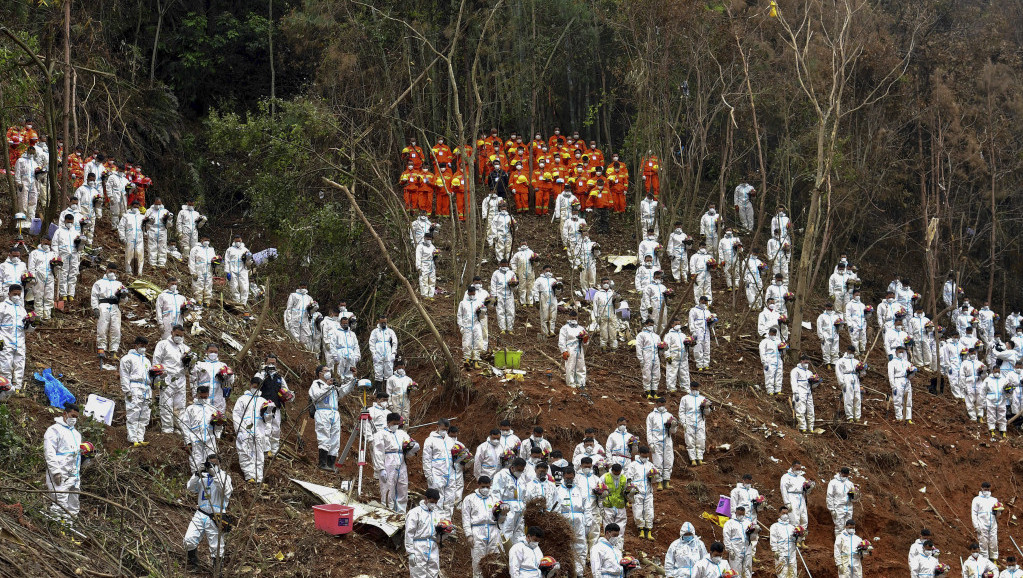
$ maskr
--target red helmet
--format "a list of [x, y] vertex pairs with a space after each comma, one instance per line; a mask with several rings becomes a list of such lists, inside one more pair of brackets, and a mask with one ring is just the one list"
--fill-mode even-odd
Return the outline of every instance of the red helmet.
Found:
[[732, 569], [728, 569], [723, 572], [720, 576], [722, 577], [720, 578], [738, 578], [739, 574], [734, 570]]
[[806, 529], [805, 527], [800, 525], [801, 526], [796, 526], [793, 530], [793, 535], [799, 537], [803, 537], [806, 533]]
[[620, 564], [624, 569], [629, 570], [638, 568], [640, 565], [639, 560], [631, 556], [623, 556], [620, 560]]
[[951, 571], [951, 567], [947, 564], [941, 563], [937, 563], [934, 568], [934, 576], [940, 576], [948, 573]]
[[164, 375], [165, 373], [165, 367], [161, 364], [152, 365], [149, 371], [150, 375], [154, 377]]
[[284, 402], [289, 403], [295, 399], [295, 394], [289, 389], [285, 386], [282, 386], [279, 390], [279, 396]]
[[226, 378], [235, 375], [233, 371], [230, 367], [225, 365], [218, 371], [217, 375], [222, 378]]
[[868, 540], [862, 540], [859, 544], [857, 548], [859, 550], [863, 551], [872, 550], [873, 548], [871, 544]]
[[1005, 506], [999, 501], [997, 502], [996, 502], [992, 508], [992, 511], [998, 513], [996, 512], [1001, 512], [1005, 510]]
[[777, 349], [780, 351], [784, 351], [789, 349], [789, 345], [787, 344], [788, 343], [783, 341], [778, 343]]
[[0, 376], [0, 392], [10, 391], [12, 388], [10, 380], [6, 377]]
[[216, 426], [223, 426], [228, 424], [228, 420], [224, 412], [218, 410], [212, 414], [210, 420], [210, 424]]
[[444, 534], [450, 534], [455, 531], [455, 527], [453, 523], [449, 520], [441, 520], [435, 527], [437, 533]]
[[544, 556], [540, 561], [538, 565], [539, 569], [544, 570], [552, 570], [558, 563], [553, 557], [549, 556]]
[[25, 272], [21, 277], [21, 282], [24, 287], [25, 284], [26, 286], [28, 282], [35, 280], [35, 276], [30, 272]]
[[49, 263], [51, 267], [62, 267], [63, 265], [63, 261], [59, 256], [51, 259]]
[[659, 476], [659, 472], [656, 468], [652, 467], [651, 467], [647, 474], [648, 479], [649, 478], [653, 478]]
[[608, 489], [607, 485], [603, 481], [599, 481], [593, 486], [592, 493], [597, 496], [602, 496], [607, 493]]
[[95, 451], [95, 446], [90, 442], [84, 442], [80, 444], [80, 454], [82, 458], [90, 457]]

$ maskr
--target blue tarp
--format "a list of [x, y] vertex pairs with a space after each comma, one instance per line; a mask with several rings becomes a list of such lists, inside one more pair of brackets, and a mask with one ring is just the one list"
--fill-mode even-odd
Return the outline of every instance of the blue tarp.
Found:
[[44, 384], [44, 390], [50, 402], [51, 406], [61, 409], [68, 403], [75, 403], [76, 399], [62, 383], [57, 378], [53, 376], [50, 368], [46, 368], [40, 373], [38, 372], [34, 373], [34, 378]]

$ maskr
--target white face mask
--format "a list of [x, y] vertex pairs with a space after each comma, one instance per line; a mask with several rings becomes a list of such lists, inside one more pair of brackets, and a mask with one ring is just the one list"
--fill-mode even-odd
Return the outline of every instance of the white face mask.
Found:
[[16, 305], [22, 305], [23, 301], [23, 300], [22, 296], [18, 295], [20, 296], [11, 296], [10, 298], [12, 302]]
[[526, 543], [529, 548], [535, 550], [538, 546], [538, 542], [528, 541]]
[[491, 488], [487, 487], [482, 487], [478, 489], [478, 491], [480, 496], [485, 498], [490, 496], [491, 490]]
[[183, 343], [183, 337], [181, 336], [173, 336], [172, 339], [173, 343], [179, 345]]
[[776, 309], [776, 305], [774, 304], [770, 304], [769, 303], [768, 308], [770, 311], [774, 311]]
[[326, 380], [330, 380], [332, 377], [332, 373], [329, 371], [325, 371], [323, 374], [323, 379]]
[[851, 535], [855, 534], [855, 530], [853, 529], [846, 529], [845, 532], [847, 535]]
[[720, 563], [722, 559], [721, 557], [716, 555], [712, 555], [710, 558], [712, 562], [716, 564]]
[[509, 436], [513, 435], [513, 430], [501, 430], [502, 435], [505, 436]]
[[602, 286], [603, 289], [606, 290], [610, 288], [610, 287], [609, 283], [603, 283]]
[[77, 418], [69, 417], [64, 419], [67, 426], [71, 427], [75, 427], [77, 422]]
[[116, 274], [111, 272], [110, 273], [106, 273], [105, 277], [109, 280], [116, 280]]
[[644, 263], [644, 267], [648, 269], [651, 269], [652, 267], [652, 263]]
[[971, 558], [976, 559], [979, 557], [979, 553], [977, 552], [973, 552], [975, 553], [971, 553]]
[[172, 284], [169, 286], [169, 290], [173, 293], [176, 293], [178, 289], [178, 285], [176, 284]]
[[145, 355], [146, 349], [145, 347], [138, 347], [134, 350], [140, 355]]
[[243, 245], [243, 243], [241, 242], [234, 242], [233, 245], [236, 248], [241, 248]]
[[48, 244], [43, 244], [41, 245], [40, 246], [40, 250], [45, 252], [49, 251], [50, 247]]
[[218, 359], [218, 353], [216, 352], [211, 352], [207, 354], [207, 359], [210, 361], [217, 361]]
[[933, 552], [932, 550], [924, 550], [923, 553], [924, 556], [928, 557], [932, 556]]
[[627, 431], [627, 425], [623, 425], [625, 424], [617, 426], [617, 431], [624, 433]]
[[306, 289], [298, 289], [296, 292], [301, 295], [306, 295], [308, 292], [308, 290]]
[[500, 445], [500, 441], [499, 439], [495, 440], [496, 439], [490, 439], [489, 442], [490, 445], [494, 447], [498, 447]]
[[434, 508], [436, 504], [432, 503], [424, 502], [423, 505], [423, 509], [427, 511], [432, 511]]
[[575, 320], [569, 320], [568, 323], [568, 325], [574, 327], [577, 325], [577, 321]]
[[402, 377], [406, 375], [406, 373], [404, 369], [397, 369], [394, 373], [400, 377]]
[[208, 247], [210, 246], [210, 242], [208, 241], [202, 241], [202, 246], [204, 247]]
[[387, 427], [388, 431], [393, 432], [395, 432], [398, 428], [398, 426], [396, 425], [388, 425]]
[[642, 464], [646, 462], [648, 460], [642, 456], [637, 458], [638, 463]]
[[991, 496], [991, 492], [986, 490], [982, 491], [981, 492], [981, 496], [985, 497], [989, 497]]

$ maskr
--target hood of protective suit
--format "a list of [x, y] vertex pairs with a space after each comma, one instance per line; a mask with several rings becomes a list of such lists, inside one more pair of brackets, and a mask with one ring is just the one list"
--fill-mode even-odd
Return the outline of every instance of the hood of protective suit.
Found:
[[695, 539], [697, 538], [694, 527], [691, 522], [686, 522], [681, 526], [680, 533], [680, 538], [687, 533], [692, 533]]

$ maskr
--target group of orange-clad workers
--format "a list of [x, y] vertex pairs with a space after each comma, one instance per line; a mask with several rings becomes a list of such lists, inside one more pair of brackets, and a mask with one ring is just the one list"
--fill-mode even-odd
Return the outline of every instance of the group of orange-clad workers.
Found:
[[[494, 127], [489, 134], [481, 133], [475, 144], [477, 177], [492, 191], [509, 201], [509, 207], [522, 214], [532, 208], [538, 216], [549, 214], [553, 200], [567, 188], [577, 199], [581, 208], [609, 209], [617, 213], [625, 212], [630, 175], [628, 169], [617, 153], [613, 153], [609, 162], [594, 140], [587, 144], [576, 131], [570, 136], [563, 135], [558, 127], [547, 140], [539, 133], [528, 143], [514, 133], [505, 141]], [[452, 200], [460, 220], [465, 220], [466, 174], [464, 163], [472, 156], [473, 148], [470, 144], [463, 147], [450, 148], [441, 136], [427, 153], [412, 136], [401, 154], [405, 169], [400, 178], [406, 210], [418, 210], [441, 216], [450, 216]], [[657, 197], [659, 193], [659, 159], [651, 154], [642, 160], [642, 173], [645, 190]]]
[[[40, 138], [31, 121], [27, 120], [22, 125], [9, 127], [6, 131], [9, 159], [12, 170], [18, 160], [29, 146], [38, 146]], [[114, 158], [104, 158], [97, 150], [87, 158], [79, 148], [68, 154], [68, 165], [70, 169], [71, 185], [71, 190], [76, 190], [85, 182], [84, 167], [99, 158], [104, 167], [104, 172], [111, 172], [116, 169]], [[152, 180], [142, 173], [141, 167], [126, 161], [123, 165], [123, 173], [131, 186], [127, 188], [126, 206], [130, 206], [133, 201], [138, 200], [142, 207], [146, 206], [146, 191], [152, 184]], [[62, 144], [58, 142], [57, 157], [59, 164], [63, 153]]]

